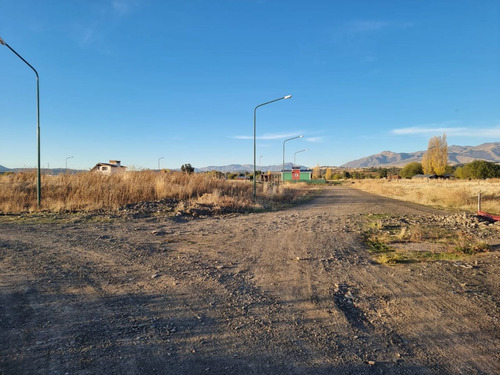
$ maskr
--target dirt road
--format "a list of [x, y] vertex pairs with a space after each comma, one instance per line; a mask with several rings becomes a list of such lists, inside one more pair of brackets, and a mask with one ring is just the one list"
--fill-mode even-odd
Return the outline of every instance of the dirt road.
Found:
[[0, 217], [0, 374], [401, 374], [500, 374], [499, 254], [500, 236], [489, 236], [493, 251], [456, 262], [413, 263], [389, 267], [374, 263], [363, 242], [361, 233], [368, 214], [387, 214], [421, 218], [443, 213], [432, 209], [378, 197], [344, 187], [331, 187], [309, 203], [279, 212], [226, 216], [192, 220], [152, 217], [128, 220], [99, 218], [72, 221], [27, 223]]

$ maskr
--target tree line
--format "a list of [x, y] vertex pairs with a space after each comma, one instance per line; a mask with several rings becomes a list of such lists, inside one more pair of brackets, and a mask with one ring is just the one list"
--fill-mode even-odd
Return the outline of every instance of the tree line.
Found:
[[464, 165], [452, 166], [448, 165], [448, 148], [446, 138], [446, 134], [440, 137], [432, 137], [429, 141], [427, 150], [422, 159], [422, 163], [414, 162], [407, 165], [400, 171], [399, 175], [404, 178], [410, 178], [418, 174], [433, 175], [440, 176], [451, 175], [460, 179], [475, 179], [500, 178], [500, 165], [483, 160], [475, 160]]
[[[372, 178], [390, 178], [396, 176], [403, 178], [411, 178], [420, 174], [441, 177], [448, 177], [452, 176], [461, 179], [477, 179], [500, 178], [500, 165], [495, 163], [483, 160], [477, 160], [461, 165], [452, 166], [448, 164], [448, 147], [445, 133], [443, 136], [437, 136], [430, 138], [427, 149], [422, 158], [422, 162], [411, 162], [402, 168], [394, 167], [376, 167], [353, 170], [342, 170], [330, 168], [321, 168], [317, 164], [312, 170], [312, 179], [318, 179], [323, 178], [327, 180], [359, 179]], [[249, 172], [243, 173], [235, 173], [223, 174], [219, 173], [229, 179], [234, 179], [240, 177], [245, 177], [252, 179], [253, 175]], [[193, 173], [194, 169], [190, 164], [183, 164], [180, 171], [187, 173]], [[257, 175], [261, 175], [262, 171], [257, 171]]]

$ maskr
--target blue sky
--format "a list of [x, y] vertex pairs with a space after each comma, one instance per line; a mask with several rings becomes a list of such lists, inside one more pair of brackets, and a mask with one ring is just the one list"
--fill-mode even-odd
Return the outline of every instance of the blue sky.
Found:
[[[296, 150], [309, 149], [295, 156], [301, 165], [337, 165], [382, 151], [411, 152], [425, 149], [430, 137], [447, 133], [448, 144], [469, 145], [500, 141], [500, 1], [496, 0], [310, 0], [163, 0], [50, 0], [44, 1], [0, 0], [0, 36], [40, 72], [41, 144], [42, 166], [88, 169], [100, 162], [115, 159], [135, 168], [157, 168], [159, 157], [163, 168], [178, 168], [186, 162], [196, 167], [253, 162], [253, 109], [259, 104], [290, 94], [294, 96], [257, 109], [257, 164], [281, 164], [283, 140], [303, 134], [304, 138], [286, 142], [286, 162], [293, 161]], [[6, 47], [0, 45], [0, 165], [11, 167], [36, 167], [36, 89], [34, 73]]]

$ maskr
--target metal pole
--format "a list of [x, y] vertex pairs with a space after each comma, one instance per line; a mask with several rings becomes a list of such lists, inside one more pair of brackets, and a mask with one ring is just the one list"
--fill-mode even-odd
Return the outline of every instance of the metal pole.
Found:
[[257, 105], [254, 110], [253, 139], [253, 199], [255, 202], [256, 198], [256, 114], [257, 108], [283, 99], [288, 99], [292, 97], [291, 95], [289, 95], [276, 99]]
[[303, 152], [308, 151], [308, 149], [305, 149], [298, 151], [294, 153], [294, 161], [293, 165], [297, 164], [296, 163], [296, 154], [299, 153]]
[[303, 138], [303, 135], [298, 136], [294, 137], [284, 140], [283, 143], [283, 156], [282, 173], [282, 180], [284, 181], [285, 162], [285, 143], [288, 141], [299, 138]]
[[9, 49], [25, 63], [35, 72], [36, 78], [36, 84], [37, 106], [37, 207], [40, 208], [41, 204], [41, 169], [40, 146], [40, 120], [39, 97], [39, 77], [38, 73], [34, 67], [30, 64], [0, 37], [0, 44], [7, 46]]
[[160, 160], [164, 158], [165, 157], [160, 157], [158, 160], [158, 170], [160, 170]]
[[65, 168], [67, 172], [67, 160], [71, 158], [73, 158], [73, 156], [69, 156], [71, 157], [67, 157], [65, 160]]
[[286, 140], [284, 141], [283, 142], [283, 149], [282, 166], [282, 181], [284, 181], [285, 162], [285, 144]]

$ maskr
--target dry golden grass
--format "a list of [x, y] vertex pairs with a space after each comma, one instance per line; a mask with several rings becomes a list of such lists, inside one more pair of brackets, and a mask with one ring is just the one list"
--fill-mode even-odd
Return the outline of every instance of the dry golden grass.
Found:
[[500, 179], [480, 180], [469, 181], [461, 180], [397, 180], [393, 181], [369, 179], [371, 180], [358, 180], [352, 186], [358, 189], [375, 194], [406, 201], [432, 206], [458, 209], [473, 212], [477, 211], [478, 192], [482, 194], [482, 210], [488, 212], [495, 214], [500, 214]]
[[[122, 172], [109, 176], [91, 172], [72, 175], [42, 176], [42, 210], [56, 212], [105, 210], [116, 210], [125, 205], [141, 202], [168, 199], [213, 205], [220, 209], [228, 208], [233, 209], [260, 208], [264, 205], [290, 201], [303, 194], [299, 186], [272, 186], [258, 184], [258, 204], [252, 201], [252, 184], [244, 181], [225, 181], [206, 174], [187, 174], [179, 172], [163, 173], [156, 173], [152, 171]], [[0, 212], [8, 213], [36, 211], [36, 172], [0, 175]]]

